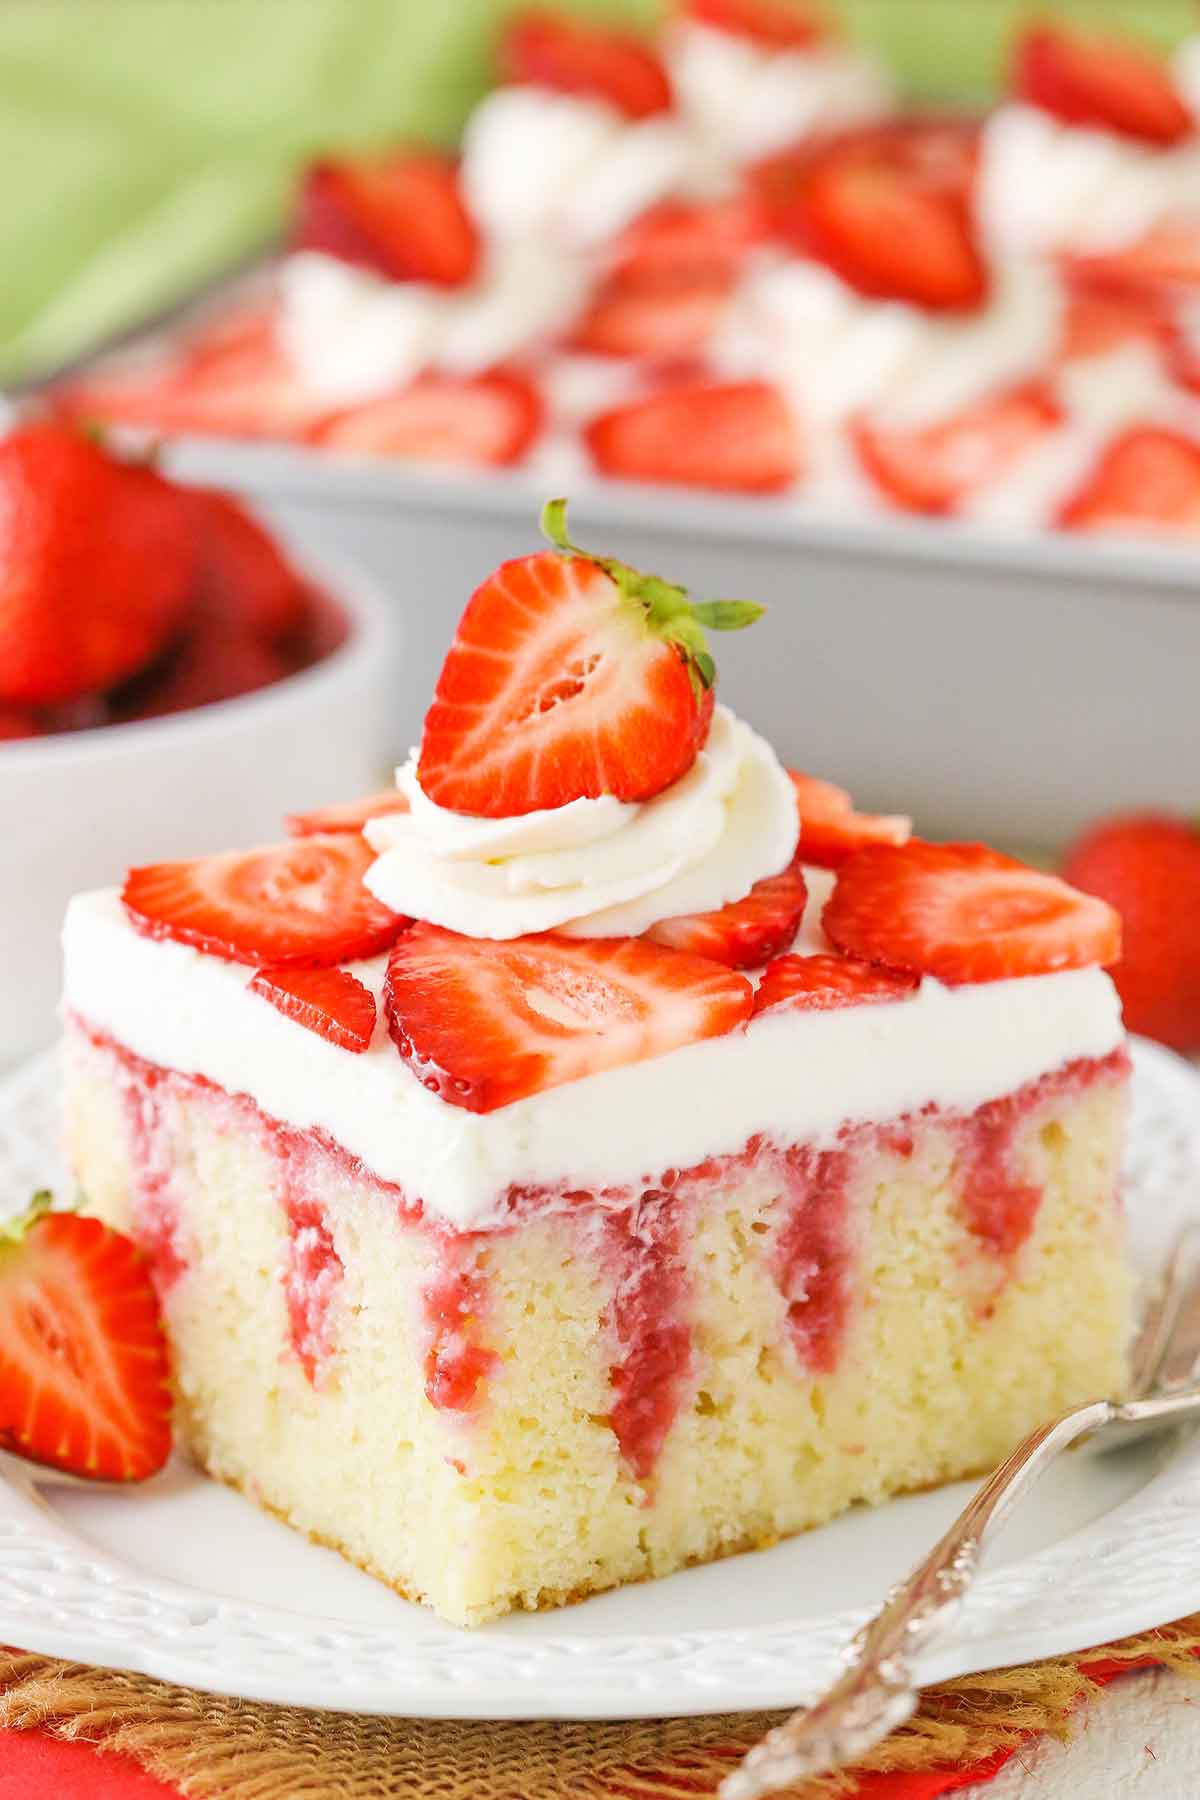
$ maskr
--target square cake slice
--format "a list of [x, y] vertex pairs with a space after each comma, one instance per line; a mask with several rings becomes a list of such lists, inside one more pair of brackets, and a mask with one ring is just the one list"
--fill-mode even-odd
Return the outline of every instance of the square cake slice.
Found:
[[1124, 1384], [1130, 1306], [1117, 1187], [1128, 1070], [1118, 999], [1105, 968], [1119, 952], [1119, 923], [1106, 905], [984, 847], [912, 841], [907, 820], [858, 814], [842, 790], [783, 769], [767, 744], [714, 700], [704, 629], [746, 624], [757, 610], [735, 601], [694, 607], [680, 588], [567, 546], [559, 507], [546, 520], [558, 549], [504, 565], [469, 601], [416, 752], [388, 796], [294, 821], [287, 844], [134, 870], [123, 888], [77, 898], [66, 926], [66, 1098], [70, 1154], [87, 1205], [145, 1247], [163, 1301], [183, 1435], [202, 1467], [452, 1622], [473, 1625], [768, 1543], [862, 1503], [987, 1469], [1048, 1414]]

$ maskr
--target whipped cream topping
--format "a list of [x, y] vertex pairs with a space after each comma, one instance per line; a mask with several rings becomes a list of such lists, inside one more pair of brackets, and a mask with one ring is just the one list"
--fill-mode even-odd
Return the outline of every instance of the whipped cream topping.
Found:
[[559, 333], [580, 310], [588, 284], [587, 269], [535, 239], [488, 244], [479, 276], [466, 290], [452, 290], [415, 282], [397, 283], [317, 252], [298, 252], [284, 259], [279, 272], [278, 336], [286, 354], [307, 390], [335, 404], [356, 404], [403, 384], [428, 367], [465, 375], [480, 372]]
[[905, 303], [867, 300], [825, 267], [799, 259], [763, 255], [744, 280], [714, 346], [714, 361], [730, 376], [759, 375], [783, 385], [802, 420], [816, 431], [836, 428], [857, 412], [867, 411], [897, 425], [919, 426], [957, 413], [993, 391], [1041, 371], [1053, 355], [1061, 331], [1062, 287], [1051, 268], [1021, 259], [995, 271], [991, 296], [980, 311], [966, 316], [936, 315]]
[[[1015, 102], [999, 108], [984, 125], [976, 201], [977, 213], [985, 241], [998, 253], [1034, 254], [1068, 250], [1079, 253], [1109, 253], [1134, 243], [1158, 222], [1175, 215], [1200, 214], [1200, 134], [1170, 149], [1141, 144], [1119, 134], [1066, 124], [1035, 107]], [[1200, 39], [1178, 64], [1200, 85]]]
[[[685, 1169], [712, 1155], [738, 1153], [756, 1133], [781, 1142], [832, 1142], [843, 1123], [899, 1116], [930, 1104], [967, 1112], [1077, 1058], [1105, 1057], [1123, 1042], [1119, 1003], [1109, 977], [1095, 969], [950, 989], [927, 979], [911, 1001], [822, 1012], [777, 1011], [763, 1015], [743, 1030], [545, 1091], [482, 1116], [446, 1104], [426, 1090], [394, 1048], [381, 1021], [369, 1050], [352, 1055], [288, 1019], [248, 988], [249, 970], [173, 942], [143, 938], [129, 924], [115, 889], [74, 898], [65, 928], [65, 1009], [143, 1058], [249, 1097], [270, 1118], [299, 1129], [320, 1129], [452, 1229], [470, 1231], [505, 1225], [504, 1197], [511, 1183], [563, 1189], [619, 1187], [656, 1180], [667, 1165]], [[825, 948], [819, 920], [831, 877], [809, 869], [810, 903], [797, 947]], [[386, 963], [382, 957], [354, 970], [378, 997]]]
[[655, 202], [691, 189], [702, 160], [686, 123], [669, 114], [632, 121], [601, 101], [556, 93], [536, 86], [516, 85], [496, 89], [475, 108], [464, 130], [460, 179], [469, 207], [485, 230], [500, 240], [534, 236], [578, 250], [600, 244]]
[[644, 803], [629, 804], [606, 795], [512, 818], [487, 819], [457, 814], [435, 805], [419, 786], [416, 750], [396, 776], [412, 810], [370, 821], [365, 834], [379, 856], [364, 878], [371, 891], [391, 909], [476, 938], [504, 939], [549, 930], [590, 937], [639, 935], [656, 922], [680, 914], [713, 910], [745, 895], [757, 880], [783, 870], [794, 854], [800, 832], [793, 787], [770, 746], [725, 707], [717, 706], [706, 744], [689, 770], [669, 788]]
[[678, 21], [665, 36], [665, 59], [680, 111], [706, 149], [716, 172], [787, 146], [811, 132], [838, 128], [881, 116], [895, 103], [892, 81], [882, 65], [864, 52], [835, 44], [774, 51], [737, 36], [690, 21]]

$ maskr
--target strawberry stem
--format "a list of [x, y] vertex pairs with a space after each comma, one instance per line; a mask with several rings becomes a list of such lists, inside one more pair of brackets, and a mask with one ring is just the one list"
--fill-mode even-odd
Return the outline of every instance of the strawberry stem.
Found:
[[541, 531], [558, 551], [594, 562], [615, 582], [624, 597], [642, 608], [649, 630], [675, 646], [686, 663], [698, 696], [715, 684], [716, 668], [705, 635], [706, 629], [720, 631], [742, 630], [757, 621], [767, 608], [752, 601], [722, 599], [693, 603], [686, 588], [653, 574], [647, 575], [614, 558], [597, 555], [570, 542], [567, 526], [567, 499], [559, 497], [545, 502], [541, 517]]
[[53, 1207], [53, 1197], [50, 1191], [42, 1189], [36, 1192], [24, 1212], [0, 1221], [0, 1249], [5, 1245], [20, 1245], [31, 1228]]

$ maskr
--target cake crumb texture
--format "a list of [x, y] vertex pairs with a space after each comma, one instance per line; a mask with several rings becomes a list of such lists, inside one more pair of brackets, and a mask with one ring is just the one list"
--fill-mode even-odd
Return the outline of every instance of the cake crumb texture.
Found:
[[984, 1470], [1046, 1416], [1125, 1382], [1131, 1307], [1116, 1186], [1126, 1098], [1122, 1058], [1082, 1066], [969, 1116], [936, 1114], [857, 1128], [831, 1149], [758, 1144], [634, 1195], [533, 1195], [503, 1231], [454, 1236], [421, 1217], [417, 1205], [322, 1143], [273, 1126], [249, 1102], [128, 1058], [71, 1021], [65, 1048], [68, 1148], [88, 1209], [140, 1238], [155, 1263], [173, 1346], [182, 1434], [205, 1469], [458, 1625], [565, 1601], [765, 1543], [826, 1521], [847, 1507]]

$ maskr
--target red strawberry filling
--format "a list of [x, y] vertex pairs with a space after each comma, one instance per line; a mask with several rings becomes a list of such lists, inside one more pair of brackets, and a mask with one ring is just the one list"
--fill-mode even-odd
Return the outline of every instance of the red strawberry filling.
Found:
[[[950, 1127], [957, 1143], [959, 1203], [972, 1234], [1007, 1269], [1033, 1227], [1042, 1192], [1018, 1163], [1022, 1131], [1042, 1110], [1064, 1104], [1097, 1083], [1122, 1080], [1129, 1070], [1125, 1052], [1072, 1063], [966, 1115], [945, 1112], [934, 1104], [912, 1117], [845, 1126], [832, 1147], [803, 1143], [782, 1147], [755, 1137], [740, 1154], [712, 1158], [687, 1170], [667, 1169], [653, 1184], [601, 1193], [566, 1187], [513, 1186], [505, 1193], [497, 1239], [548, 1210], [578, 1223], [581, 1256], [597, 1257], [609, 1297], [601, 1325], [613, 1336], [611, 1422], [625, 1466], [639, 1482], [648, 1479], [698, 1370], [687, 1249], [693, 1220], [712, 1200], [758, 1169], [769, 1170], [780, 1195], [768, 1216], [769, 1265], [786, 1303], [787, 1331], [801, 1369], [820, 1376], [835, 1373], [852, 1322], [856, 1278], [848, 1224], [854, 1173], [874, 1154], [912, 1158], [929, 1126]], [[370, 1181], [381, 1189], [401, 1230], [431, 1230], [436, 1270], [425, 1290], [427, 1396], [438, 1409], [469, 1414], [485, 1403], [487, 1381], [502, 1365], [487, 1330], [489, 1301], [482, 1235], [450, 1233], [423, 1220], [421, 1209], [318, 1131], [299, 1131], [266, 1118], [247, 1097], [230, 1096], [204, 1079], [157, 1068], [83, 1025], [92, 1041], [113, 1058], [123, 1084], [132, 1083], [140, 1096], [200, 1098], [234, 1116], [222, 1130], [250, 1130], [273, 1150], [279, 1166], [278, 1187], [289, 1221], [289, 1257], [283, 1276], [292, 1348], [317, 1388], [336, 1344], [334, 1303], [343, 1274], [326, 1219], [312, 1192], [327, 1167], [341, 1180]], [[139, 1185], [145, 1186], [144, 1163], [166, 1153], [138, 1130], [131, 1111], [129, 1147]], [[156, 1250], [151, 1223], [146, 1248]]]
[[437, 1277], [425, 1292], [425, 1308], [430, 1340], [425, 1359], [425, 1394], [433, 1406], [444, 1411], [469, 1412], [481, 1401], [483, 1384], [500, 1359], [480, 1338], [480, 1323], [487, 1306], [487, 1285], [480, 1252], [469, 1239], [446, 1238], [442, 1251], [442, 1260]]
[[281, 1144], [279, 1150], [282, 1196], [287, 1218], [289, 1239], [284, 1284], [291, 1347], [311, 1386], [318, 1387], [335, 1345], [332, 1309], [344, 1275], [344, 1266], [338, 1254], [322, 1206], [305, 1192], [304, 1172], [308, 1159], [301, 1153], [298, 1158]]

